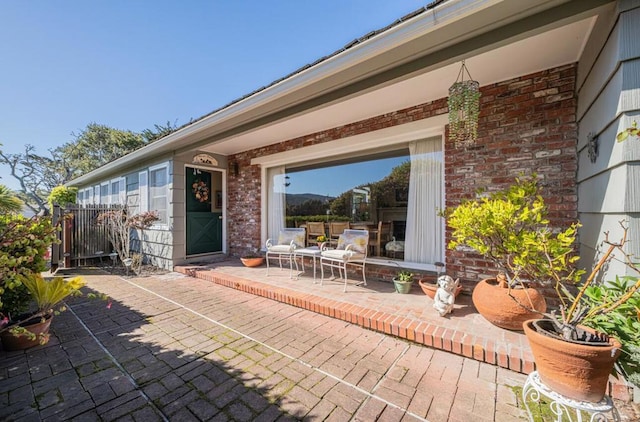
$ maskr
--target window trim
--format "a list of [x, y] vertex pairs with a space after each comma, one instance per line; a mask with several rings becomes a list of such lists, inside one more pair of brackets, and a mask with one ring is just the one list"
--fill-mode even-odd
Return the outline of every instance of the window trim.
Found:
[[[299, 163], [318, 160], [328, 162], [334, 157], [393, 146], [407, 145], [410, 141], [437, 136], [441, 137], [443, 156], [444, 154], [445, 126], [448, 122], [448, 116], [444, 114], [422, 120], [340, 139], [310, 146], [259, 157], [252, 159], [251, 165], [261, 165], [261, 198], [267, 198], [268, 193], [267, 182], [267, 169], [278, 165], [291, 166]], [[263, 200], [261, 204], [261, 243], [265, 245], [267, 234], [267, 201]], [[405, 268], [428, 271], [438, 271], [436, 265], [404, 261], [401, 265]], [[376, 265], [391, 266], [397, 266], [398, 262], [382, 259], [368, 258], [368, 262]], [[443, 196], [441, 200], [444, 205], [445, 199], [444, 160], [443, 163], [442, 186]], [[446, 255], [445, 224], [443, 220], [443, 250]]]

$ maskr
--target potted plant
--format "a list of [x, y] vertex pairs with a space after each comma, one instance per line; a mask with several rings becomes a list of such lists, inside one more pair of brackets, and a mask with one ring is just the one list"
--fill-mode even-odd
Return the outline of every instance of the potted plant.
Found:
[[[517, 179], [515, 184], [504, 190], [485, 195], [481, 194], [476, 199], [464, 201], [459, 205], [442, 212], [452, 230], [449, 248], [467, 247], [479, 253], [493, 262], [497, 268], [498, 276], [480, 281], [473, 290], [472, 299], [477, 311], [490, 322], [500, 327], [513, 330], [522, 330], [522, 323], [546, 311], [546, 302], [542, 294], [531, 286], [531, 282], [544, 283], [549, 277], [549, 263], [540, 246], [543, 240], [547, 243], [554, 265], [573, 263], [578, 258], [568, 255], [573, 251], [572, 246], [578, 227], [577, 223], [558, 233], [552, 233], [548, 227], [547, 210], [535, 175], [528, 179]], [[576, 278], [581, 273], [573, 273]]]
[[640, 338], [638, 334], [640, 330], [640, 290], [626, 298], [628, 288], [633, 281], [633, 277], [626, 276], [624, 277], [616, 277], [614, 281], [590, 286], [585, 289], [583, 299], [589, 308], [595, 309], [601, 305], [604, 299], [611, 303], [622, 302], [616, 307], [610, 307], [604, 312], [599, 312], [583, 321], [585, 325], [616, 338], [620, 341], [622, 345], [620, 357], [616, 363], [620, 372], [634, 387], [636, 392], [640, 392]]
[[52, 224], [50, 218], [37, 216], [29, 218], [14, 214], [0, 214], [0, 313], [4, 318], [11, 319], [27, 310], [31, 299], [29, 292], [20, 280], [22, 276], [27, 276], [33, 273], [38, 273], [46, 270], [46, 262], [44, 257], [52, 243], [56, 241], [56, 228]]
[[261, 266], [264, 262], [265, 257], [256, 252], [250, 252], [248, 253], [247, 253], [241, 257], [241, 261], [245, 267], [256, 267]]
[[407, 270], [400, 270], [393, 279], [394, 285], [396, 292], [403, 294], [407, 294], [411, 290], [414, 274]]
[[[607, 388], [609, 376], [619, 356], [623, 355], [620, 370], [630, 381], [638, 383], [640, 367], [637, 354], [640, 349], [638, 314], [640, 307], [640, 277], [624, 277], [612, 282], [598, 283], [597, 276], [618, 251], [621, 260], [636, 273], [640, 273], [640, 266], [623, 250], [627, 240], [627, 226], [621, 222], [623, 229], [622, 241], [614, 243], [605, 238], [606, 249], [583, 282], [573, 283], [577, 280], [560, 265], [551, 265], [551, 273], [561, 304], [559, 312], [544, 313], [542, 318], [524, 322], [524, 330], [531, 347], [541, 380], [553, 390], [574, 400], [596, 402], [603, 398]], [[543, 241], [541, 246], [546, 249], [547, 243]]]
[[27, 275], [18, 275], [17, 280], [27, 289], [37, 308], [32, 312], [22, 314], [12, 318], [4, 316], [0, 322], [0, 339], [5, 350], [20, 350], [39, 345], [45, 345], [49, 339], [49, 329], [52, 318], [57, 313], [65, 309], [60, 303], [69, 296], [80, 295], [80, 288], [85, 284], [80, 277], [75, 277], [65, 281], [62, 277], [55, 277], [51, 280], [46, 280], [40, 273], [34, 273]]
[[[13, 214], [0, 214], [0, 334], [5, 348], [11, 348], [10, 342], [14, 338], [31, 339], [31, 343], [21, 347], [28, 347], [48, 341], [48, 329], [55, 306], [67, 295], [75, 292], [79, 286], [76, 281], [63, 283], [61, 279], [51, 283], [45, 281], [39, 274], [46, 270], [45, 254], [51, 244], [57, 241], [56, 232], [58, 227], [53, 225], [49, 217], [39, 216], [28, 218]], [[35, 324], [41, 327], [31, 327]], [[35, 302], [35, 309], [31, 304]]]

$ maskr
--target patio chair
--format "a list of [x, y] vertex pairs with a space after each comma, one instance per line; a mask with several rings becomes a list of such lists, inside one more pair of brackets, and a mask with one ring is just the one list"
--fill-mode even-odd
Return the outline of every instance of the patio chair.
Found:
[[346, 292], [347, 282], [347, 266], [349, 265], [362, 268], [363, 282], [355, 285], [363, 284], [366, 286], [365, 268], [368, 248], [369, 234], [368, 230], [346, 230], [339, 236], [336, 249], [322, 249], [320, 262], [321, 272], [321, 285], [323, 284], [324, 276], [324, 266], [330, 267], [333, 275], [333, 269], [336, 268], [340, 270], [340, 275], [344, 277], [344, 287], [343, 291]]
[[350, 223], [342, 221], [333, 221], [329, 223], [329, 242], [333, 247], [337, 244], [339, 236], [346, 230], [350, 229]]
[[387, 222], [379, 221], [377, 229], [372, 235], [372, 239], [370, 241], [369, 246], [372, 251], [374, 256], [383, 256], [382, 251], [384, 250], [383, 247], [386, 243], [392, 240], [392, 222]]
[[393, 236], [390, 241], [385, 246], [386, 255], [391, 258], [398, 258], [396, 257], [402, 258], [404, 255], [405, 242], [396, 240], [395, 236]]
[[272, 239], [268, 239], [266, 243], [266, 253], [267, 277], [269, 274], [269, 266], [270, 258], [278, 257], [280, 268], [282, 270], [282, 259], [285, 258], [289, 259], [290, 278], [292, 278], [292, 264], [294, 251], [298, 248], [304, 248], [305, 238], [305, 228], [285, 228], [280, 231], [277, 243], [273, 243]]
[[306, 222], [307, 236], [307, 245], [311, 246], [312, 245], [318, 244], [317, 239], [318, 236], [324, 236], [326, 235], [324, 222]]

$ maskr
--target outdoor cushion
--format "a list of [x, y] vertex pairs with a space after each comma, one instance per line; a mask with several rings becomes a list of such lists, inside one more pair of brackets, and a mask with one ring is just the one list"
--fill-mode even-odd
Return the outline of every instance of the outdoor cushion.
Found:
[[358, 230], [346, 230], [339, 237], [336, 249], [340, 250], [344, 250], [348, 245], [352, 245], [352, 249], [356, 252], [363, 254], [365, 254], [369, 239], [368, 231], [366, 235], [360, 234], [364, 231]]
[[358, 260], [366, 258], [363, 253], [359, 253], [353, 250], [337, 249], [329, 249], [322, 252], [321, 255], [322, 257], [327, 258], [341, 260]]
[[287, 253], [291, 251], [291, 247], [290, 244], [284, 244], [282, 245], [274, 245], [268, 248], [269, 251], [273, 253]]
[[278, 245], [290, 245], [291, 241], [293, 241], [297, 247], [303, 248], [305, 245], [305, 229], [304, 228], [300, 229], [295, 229], [281, 230], [278, 239]]

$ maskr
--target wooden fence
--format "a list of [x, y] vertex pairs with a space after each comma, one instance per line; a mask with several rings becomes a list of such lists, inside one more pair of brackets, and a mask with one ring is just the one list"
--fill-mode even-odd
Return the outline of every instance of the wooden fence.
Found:
[[107, 205], [70, 205], [63, 208], [55, 204], [53, 211], [53, 223], [61, 226], [58, 236], [60, 243], [52, 245], [51, 261], [52, 269], [62, 266], [66, 268], [82, 265], [88, 259], [108, 256], [113, 250], [107, 234], [106, 227], [97, 223], [97, 218], [100, 213], [114, 208]]

